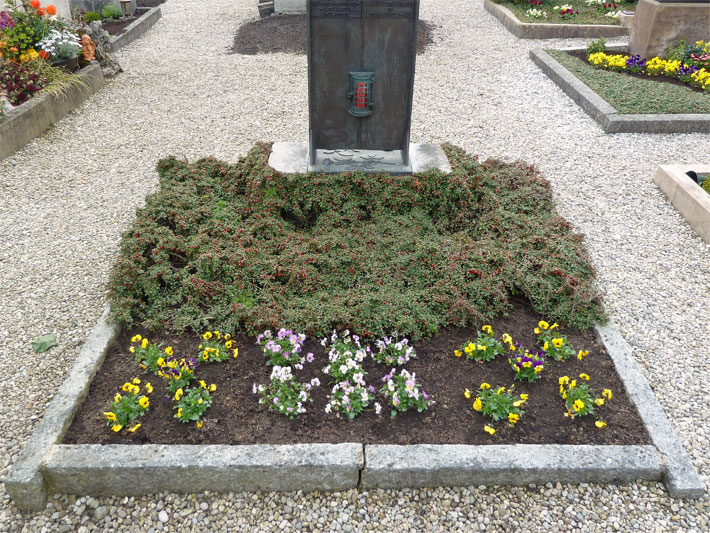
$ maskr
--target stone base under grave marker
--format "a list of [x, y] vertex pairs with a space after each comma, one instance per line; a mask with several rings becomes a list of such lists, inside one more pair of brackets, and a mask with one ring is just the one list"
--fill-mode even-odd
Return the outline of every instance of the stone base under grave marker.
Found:
[[452, 170], [447, 157], [440, 145], [436, 144], [425, 144], [411, 143], [409, 151], [409, 165], [403, 165], [400, 151], [358, 150], [318, 150], [315, 165], [309, 166], [308, 142], [275, 142], [272, 148], [272, 152], [269, 158], [269, 165], [280, 172], [289, 173], [323, 172], [330, 173], [345, 172], [358, 170], [368, 173], [386, 172], [392, 174], [409, 174], [421, 172], [436, 168], [447, 174]]

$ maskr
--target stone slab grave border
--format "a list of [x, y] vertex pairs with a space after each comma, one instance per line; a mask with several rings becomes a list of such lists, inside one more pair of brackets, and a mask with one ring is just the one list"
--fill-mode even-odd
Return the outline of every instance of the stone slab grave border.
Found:
[[107, 307], [82, 349], [77, 360], [4, 481], [6, 490], [19, 509], [42, 510], [50, 493], [105, 496], [147, 494], [165, 492], [193, 493], [207, 491], [295, 491], [454, 486], [543, 484], [557, 481], [569, 483], [651, 480], [664, 480], [671, 497], [701, 497], [704, 493], [704, 485], [633, 356], [630, 347], [613, 325], [597, 326], [596, 333], [612, 358], [628, 395], [636, 407], [654, 445], [607, 446], [591, 445], [363, 445], [359, 443], [274, 445], [66, 445], [60, 444], [120, 328], [108, 320], [109, 311]]
[[594, 24], [564, 24], [542, 23], [523, 23], [506, 7], [488, 0], [484, 0], [484, 9], [501, 22], [505, 28], [518, 38], [525, 39], [583, 38], [617, 37], [629, 35], [629, 28], [622, 25]]
[[139, 7], [135, 13], [143, 13], [135, 21], [126, 27], [125, 31], [121, 34], [111, 38], [111, 52], [115, 52], [132, 42], [148, 31], [151, 27], [155, 25], [162, 16], [162, 11], [160, 7], [144, 8]]
[[97, 62], [92, 61], [90, 65], [80, 70], [76, 75], [87, 85], [83, 87], [72, 86], [65, 95], [56, 96], [50, 95], [39, 95], [12, 109], [5, 114], [5, 120], [0, 123], [0, 159], [6, 158], [22, 148], [35, 138], [43, 133], [69, 113], [78, 107], [86, 100], [103, 86], [105, 82], [100, 66]]
[[[594, 120], [599, 123], [606, 133], [710, 133], [710, 114], [619, 114], [616, 109], [542, 49], [531, 49], [529, 55], [530, 59], [557, 85]], [[625, 53], [628, 49], [624, 46], [607, 47], [608, 51], [621, 52]], [[584, 48], [563, 48], [559, 50], [576, 52], [587, 50]]]
[[710, 195], [685, 174], [688, 170], [693, 170], [699, 174], [710, 174], [710, 164], [681, 164], [677, 165], [659, 165], [654, 176], [653, 181], [668, 198], [671, 203], [692, 228], [706, 243], [710, 244]]

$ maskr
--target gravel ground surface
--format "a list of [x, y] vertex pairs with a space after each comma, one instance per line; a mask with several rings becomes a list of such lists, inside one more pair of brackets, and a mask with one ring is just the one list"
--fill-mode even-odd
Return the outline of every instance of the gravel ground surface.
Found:
[[[307, 89], [305, 56], [243, 56], [227, 54], [238, 24], [257, 17], [255, 0], [184, 0], [170, 0], [162, 6], [164, 17], [149, 33], [117, 55], [126, 72], [46, 134], [0, 165], [0, 386], [0, 479], [5, 477], [77, 355], [77, 351], [105, 307], [104, 288], [121, 234], [157, 183], [156, 160], [171, 153], [192, 160], [209, 154], [234, 162], [257, 140], [307, 140]], [[529, 47], [584, 44], [576, 41], [518, 41], [483, 10], [481, 0], [422, 0], [422, 17], [436, 25], [433, 45], [418, 58], [411, 140], [415, 142], [453, 142], [484, 158], [522, 159], [537, 165], [552, 183], [561, 213], [586, 234], [610, 313], [629, 343], [705, 482], [710, 481], [710, 396], [707, 392], [710, 327], [710, 252], [651, 182], [656, 164], [695, 161], [710, 154], [710, 135], [607, 135], [528, 60]], [[626, 486], [601, 485], [450, 489], [298, 494], [161, 495], [137, 498], [83, 498], [56, 496], [42, 513], [19, 514], [0, 484], [0, 531], [306, 530], [557, 531], [573, 529], [583, 531], [709, 531], [710, 498], [687, 502], [671, 500], [661, 484], [639, 483]], [[60, 345], [42, 356], [32, 353], [30, 341], [53, 330]]]

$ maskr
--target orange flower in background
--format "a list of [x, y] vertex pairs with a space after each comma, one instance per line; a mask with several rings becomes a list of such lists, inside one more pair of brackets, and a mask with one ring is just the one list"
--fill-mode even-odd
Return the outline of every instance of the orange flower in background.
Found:
[[57, 8], [53, 5], [49, 4], [51, 5], [47, 5], [46, 10], [47, 14], [52, 15], [56, 15], [57, 13]]
[[42, 16], [43, 16], [46, 14], [46, 10], [45, 9], [40, 7], [36, 11], [37, 15]]
[[41, 4], [40, 0], [31, 0], [30, 4], [33, 9], [35, 9], [39, 8]]

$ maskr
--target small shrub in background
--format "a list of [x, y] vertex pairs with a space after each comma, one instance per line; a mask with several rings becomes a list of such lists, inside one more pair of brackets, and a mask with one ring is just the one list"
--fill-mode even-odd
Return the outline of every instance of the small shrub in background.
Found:
[[85, 13], [83, 16], [84, 21], [88, 24], [95, 21], [100, 21], [101, 19], [101, 15], [97, 12], [90, 11], [90, 12]]
[[118, 19], [122, 17], [122, 13], [121, 9], [113, 5], [108, 5], [103, 8], [101, 15], [103, 19], [111, 20]]
[[710, 193], [710, 176], [708, 176], [704, 181], [703, 180], [702, 187], [709, 195]]

